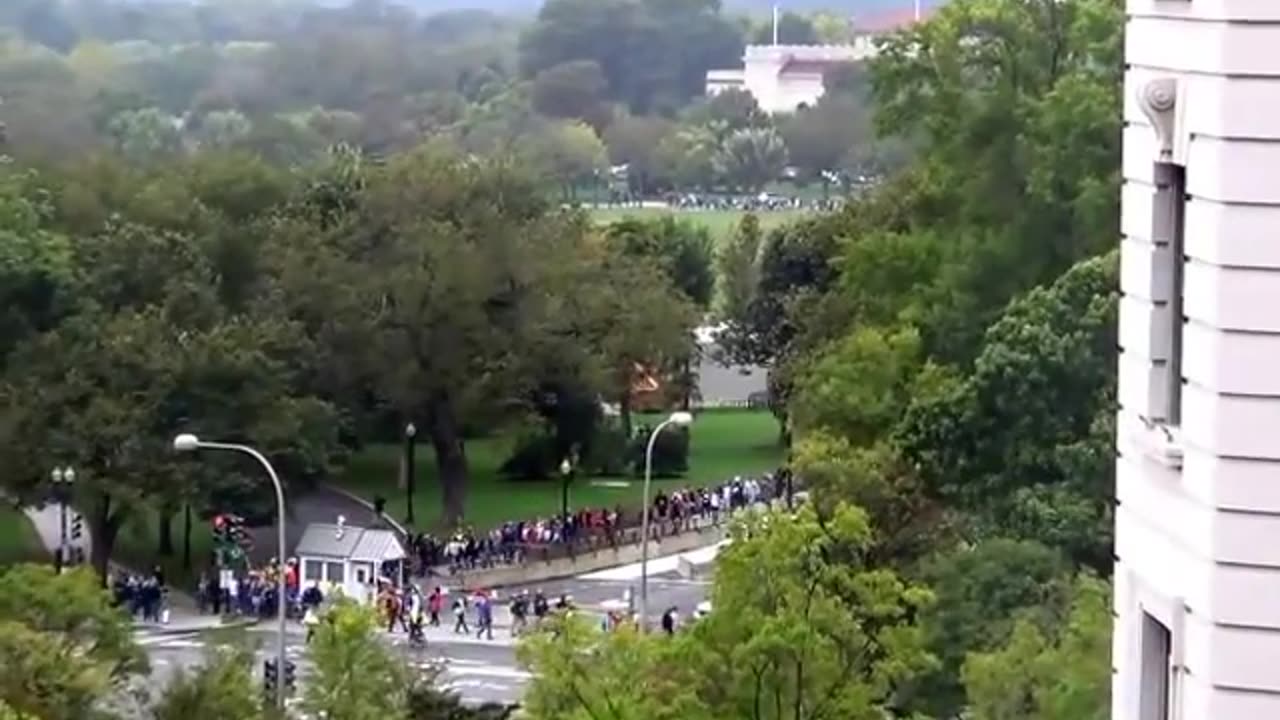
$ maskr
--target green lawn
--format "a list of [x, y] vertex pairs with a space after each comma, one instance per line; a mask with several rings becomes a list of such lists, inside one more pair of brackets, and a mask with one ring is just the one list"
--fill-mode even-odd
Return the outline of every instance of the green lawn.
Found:
[[[759, 473], [776, 468], [782, 459], [776, 419], [764, 411], [709, 411], [700, 414], [693, 428], [689, 473], [684, 478], [655, 480], [655, 487], [716, 484], [737, 474]], [[467, 449], [471, 475], [466, 504], [468, 522], [479, 528], [488, 528], [514, 518], [528, 518], [558, 512], [562, 500], [559, 481], [527, 482], [502, 479], [497, 470], [508, 455], [515, 437], [507, 435], [468, 442]], [[405, 516], [404, 491], [396, 484], [401, 450], [399, 445], [375, 445], [354, 457], [339, 484], [368, 498], [380, 495], [388, 499], [388, 511], [399, 520]], [[612, 507], [618, 504], [629, 507], [638, 506], [643, 482], [629, 477], [591, 479], [579, 477], [570, 489], [570, 507]], [[420, 526], [425, 521], [434, 527], [440, 517], [440, 494], [435, 463], [428, 446], [420, 444], [417, 459], [417, 489], [414, 508]]]
[[[665, 208], [646, 207], [642, 208], [597, 208], [589, 210], [591, 214], [600, 224], [609, 223], [625, 218], [650, 219], [673, 215], [678, 219], [704, 225], [712, 235], [713, 240], [719, 242], [732, 235], [745, 212], [731, 210], [703, 210], [673, 211]], [[809, 214], [801, 209], [780, 211], [762, 212], [757, 214], [762, 229], [766, 231], [803, 217]]]
[[48, 562], [51, 558], [45, 549], [34, 527], [22, 511], [6, 503], [0, 503], [0, 565], [6, 565], [27, 562]]

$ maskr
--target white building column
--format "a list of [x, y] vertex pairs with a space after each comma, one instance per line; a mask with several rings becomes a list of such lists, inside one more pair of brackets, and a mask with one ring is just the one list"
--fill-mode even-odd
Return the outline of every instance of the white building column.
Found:
[[1127, 0], [1124, 161], [1118, 422], [1113, 720], [1267, 720], [1280, 717], [1280, 0]]

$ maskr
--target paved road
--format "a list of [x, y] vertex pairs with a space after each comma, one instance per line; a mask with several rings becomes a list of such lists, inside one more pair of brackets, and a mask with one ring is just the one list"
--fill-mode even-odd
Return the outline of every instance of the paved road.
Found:
[[[438, 666], [444, 669], [442, 680], [468, 702], [478, 704], [488, 702], [511, 703], [518, 701], [530, 675], [515, 663], [513, 642], [509, 638], [496, 636], [494, 641], [453, 637], [446, 631], [434, 631], [429, 634], [427, 648], [410, 648], [404, 633], [386, 634], [387, 642], [400, 653], [406, 663], [419, 668]], [[157, 687], [161, 687], [178, 668], [193, 670], [202, 662], [210, 637], [204, 634], [162, 635], [152, 631], [140, 631], [137, 636], [151, 663]], [[306, 685], [311, 668], [305, 657], [304, 631], [296, 625], [289, 628], [286, 653], [297, 665], [299, 684]], [[275, 656], [276, 632], [264, 624], [249, 631], [250, 639], [257, 645], [255, 673], [260, 679], [262, 662]]]
[[[444, 683], [470, 704], [493, 702], [507, 704], [519, 702], [531, 674], [518, 665], [509, 628], [496, 627], [493, 640], [457, 635], [446, 628], [428, 629], [427, 648], [412, 648], [403, 633], [386, 634], [385, 639], [414, 667], [442, 666]], [[562, 594], [571, 596], [574, 604], [588, 613], [611, 601], [621, 601], [627, 588], [633, 588], [638, 598], [639, 564], [626, 566], [569, 579], [502, 590], [500, 602], [514, 592], [543, 590], [552, 599]], [[675, 571], [673, 558], [659, 558], [651, 562], [650, 589], [650, 617], [653, 624], [667, 607], [676, 606], [684, 617], [691, 615], [695, 607], [705, 599], [708, 586], [708, 564], [702, 563], [693, 578], [682, 577]], [[151, 687], [160, 687], [177, 668], [196, 669], [202, 661], [210, 636], [202, 633], [164, 634], [158, 629], [138, 629], [138, 641], [147, 652], [158, 680]], [[305, 685], [309, 668], [305, 659], [304, 628], [292, 623], [287, 634], [287, 653], [298, 665], [299, 683]], [[261, 662], [274, 654], [276, 634], [270, 622], [248, 630], [252, 639], [258, 641], [256, 672], [260, 675]], [[710, 559], [705, 552], [694, 556], [700, 561]], [[502, 623], [506, 613], [499, 613], [497, 622]]]

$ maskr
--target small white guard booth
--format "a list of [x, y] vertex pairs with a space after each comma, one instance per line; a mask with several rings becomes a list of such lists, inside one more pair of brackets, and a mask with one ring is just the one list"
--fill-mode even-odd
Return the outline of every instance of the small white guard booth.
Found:
[[295, 551], [301, 567], [303, 588], [318, 582], [327, 598], [337, 589], [347, 597], [363, 602], [371, 602], [376, 595], [378, 580], [388, 578], [397, 584], [403, 576], [403, 564], [407, 556], [405, 549], [397, 534], [390, 530], [355, 527], [338, 522], [338, 524], [314, 523], [308, 525]]

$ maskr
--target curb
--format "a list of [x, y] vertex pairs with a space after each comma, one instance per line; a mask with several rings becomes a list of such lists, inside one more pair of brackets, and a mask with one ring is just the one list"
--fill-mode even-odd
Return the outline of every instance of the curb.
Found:
[[[376, 510], [373, 503], [360, 496], [338, 487], [326, 484], [319, 486], [326, 491], [339, 495], [368, 509], [371, 513], [375, 513]], [[383, 513], [380, 518], [386, 522], [403, 537], [408, 537], [410, 533], [406, 529], [401, 523], [388, 514]]]
[[184, 627], [145, 625], [134, 624], [134, 630], [147, 630], [151, 635], [160, 636], [170, 636], [189, 635], [218, 630], [231, 630], [247, 628], [258, 625], [263, 620], [257, 619], [240, 618], [229, 622], [222, 622], [199, 627]]

